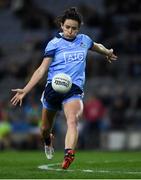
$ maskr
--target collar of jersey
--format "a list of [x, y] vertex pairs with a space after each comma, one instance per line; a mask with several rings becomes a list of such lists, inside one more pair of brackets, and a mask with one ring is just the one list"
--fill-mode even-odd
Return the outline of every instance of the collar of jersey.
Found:
[[66, 41], [70, 41], [71, 42], [75, 40], [77, 38], [75, 37], [72, 39], [68, 39], [62, 36], [62, 33], [57, 33], [56, 36], [58, 38], [62, 38], [66, 40]]

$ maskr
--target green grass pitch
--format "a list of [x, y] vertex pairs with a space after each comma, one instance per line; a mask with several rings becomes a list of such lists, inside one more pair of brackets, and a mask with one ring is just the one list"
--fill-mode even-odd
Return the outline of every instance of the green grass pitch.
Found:
[[63, 152], [55, 152], [55, 157], [51, 160], [47, 160], [44, 154], [44, 152], [40, 151], [0, 151], [0, 179], [141, 179], [141, 152], [106, 152], [84, 151], [77, 151], [75, 160], [72, 164], [68, 170], [62, 170], [60, 167], [63, 157]]

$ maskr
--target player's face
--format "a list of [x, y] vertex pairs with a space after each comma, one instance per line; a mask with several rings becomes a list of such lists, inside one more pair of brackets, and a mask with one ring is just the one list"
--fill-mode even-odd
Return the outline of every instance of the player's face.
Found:
[[79, 30], [79, 23], [77, 21], [69, 19], [66, 19], [64, 23], [65, 24], [61, 24], [61, 27], [63, 31], [64, 37], [68, 39], [73, 39], [77, 34]]

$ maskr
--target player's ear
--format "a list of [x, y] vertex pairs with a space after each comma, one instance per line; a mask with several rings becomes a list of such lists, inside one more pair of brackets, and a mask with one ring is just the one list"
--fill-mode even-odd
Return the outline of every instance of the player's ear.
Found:
[[63, 31], [63, 25], [65, 24], [61, 23], [61, 28]]

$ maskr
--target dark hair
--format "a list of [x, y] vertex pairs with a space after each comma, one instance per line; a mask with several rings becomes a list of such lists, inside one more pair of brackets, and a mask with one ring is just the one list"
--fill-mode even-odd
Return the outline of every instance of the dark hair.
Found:
[[63, 14], [62, 15], [57, 17], [56, 19], [57, 25], [58, 23], [59, 27], [62, 22], [64, 25], [65, 20], [68, 19], [74, 20], [78, 22], [79, 26], [82, 24], [82, 17], [79, 12], [78, 12], [76, 7], [70, 7], [69, 9], [65, 10]]

